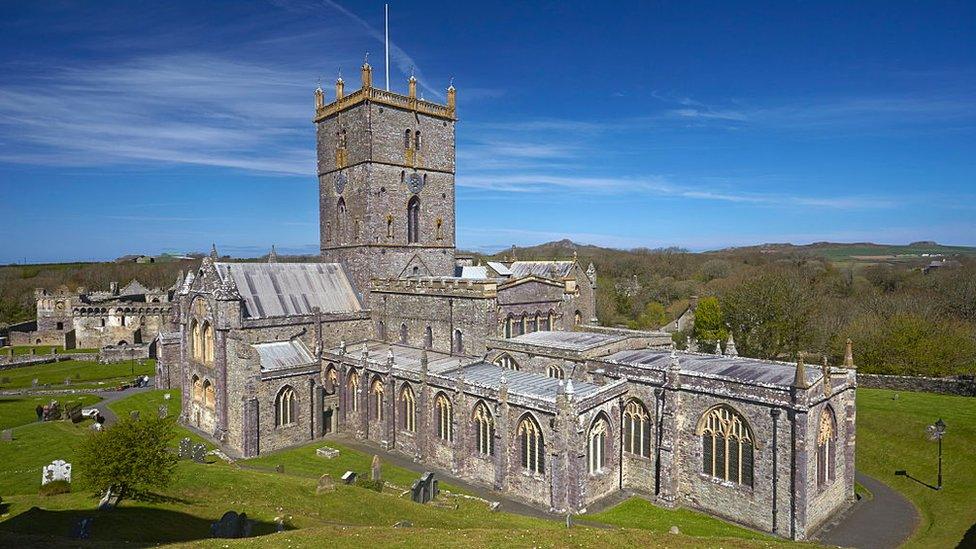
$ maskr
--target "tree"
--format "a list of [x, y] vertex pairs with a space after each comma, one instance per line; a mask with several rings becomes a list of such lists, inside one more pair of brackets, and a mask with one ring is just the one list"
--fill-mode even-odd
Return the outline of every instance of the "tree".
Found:
[[112, 492], [118, 495], [120, 502], [125, 497], [137, 498], [147, 496], [152, 488], [162, 488], [168, 485], [174, 472], [178, 459], [169, 447], [169, 443], [174, 437], [174, 419], [168, 418], [147, 417], [139, 420], [128, 418], [120, 420], [113, 426], [100, 432], [92, 432], [80, 448], [77, 460], [83, 484], [99, 493], [111, 487]]
[[667, 322], [666, 312], [664, 306], [659, 303], [652, 301], [648, 301], [636, 320], [629, 323], [632, 329], [646, 330], [650, 329], [654, 330], [658, 329]]
[[694, 318], [694, 336], [699, 342], [708, 346], [713, 342], [720, 344], [728, 339], [728, 332], [723, 317], [721, 305], [717, 297], [709, 296], [700, 299], [695, 309]]

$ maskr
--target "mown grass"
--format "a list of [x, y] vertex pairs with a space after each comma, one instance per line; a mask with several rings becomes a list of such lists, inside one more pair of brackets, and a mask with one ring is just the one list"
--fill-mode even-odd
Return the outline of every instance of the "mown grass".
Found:
[[[118, 363], [102, 364], [95, 362], [70, 360], [61, 362], [22, 367], [12, 368], [0, 372], [0, 389], [11, 389], [32, 388], [34, 379], [38, 380], [38, 386], [44, 386], [64, 388], [75, 388], [88, 387], [98, 382], [103, 382], [105, 388], [110, 388], [121, 382], [127, 382], [140, 375], [154, 375], [156, 362], [152, 359], [143, 359], [140, 361], [127, 361]], [[70, 384], [65, 385], [65, 380], [70, 380]]]
[[776, 539], [759, 532], [740, 527], [718, 519], [687, 509], [668, 510], [658, 507], [643, 499], [631, 498], [603, 512], [585, 515], [586, 519], [627, 528], [638, 528], [660, 533], [667, 533], [671, 526], [677, 526], [683, 534], [699, 537], [726, 537], [750, 539]]
[[[121, 418], [130, 415], [132, 411], [138, 411], [141, 417], [159, 415], [160, 405], [166, 405], [168, 417], [178, 417], [181, 410], [181, 392], [177, 389], [161, 389], [137, 393], [109, 404], [108, 408]], [[173, 443], [175, 447], [180, 439], [186, 437], [195, 442], [203, 443], [208, 449], [212, 449], [214, 445], [199, 435], [183, 427], [178, 426], [175, 433]]]
[[[884, 482], [910, 499], [920, 511], [922, 521], [905, 547], [957, 547], [969, 529], [976, 528], [976, 399], [923, 393], [865, 389], [859, 389], [857, 399], [857, 469]], [[943, 443], [944, 486], [942, 490], [935, 490], [925, 484], [934, 486], [937, 481], [937, 444], [926, 437], [926, 427], [942, 417], [948, 427]], [[895, 475], [898, 470], [905, 470], [909, 476]]]
[[99, 396], [87, 394], [75, 394], [71, 395], [49, 395], [0, 398], [0, 430], [27, 424], [38, 421], [35, 410], [38, 405], [49, 404], [52, 400], [56, 400], [63, 405], [75, 402], [81, 402], [83, 406], [88, 407], [102, 400]]
[[13, 346], [8, 346], [0, 347], [0, 356], [6, 355], [12, 347], [14, 356], [18, 356], [30, 354], [31, 349], [35, 349], [35, 354], [40, 356], [52, 354], [52, 348], [58, 354], [83, 353], [98, 353], [99, 349], [89, 348], [82, 348], [65, 350], [63, 346], [57, 345], [17, 345]]

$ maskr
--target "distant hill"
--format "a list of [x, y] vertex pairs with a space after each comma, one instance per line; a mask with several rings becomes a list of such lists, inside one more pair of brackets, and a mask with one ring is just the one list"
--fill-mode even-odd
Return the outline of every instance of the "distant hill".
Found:
[[976, 257], [976, 247], [942, 245], [932, 241], [921, 241], [903, 245], [879, 244], [867, 242], [859, 243], [843, 243], [819, 242], [806, 245], [797, 245], [786, 243], [770, 243], [753, 246], [724, 249], [717, 252], [752, 251], [767, 254], [786, 254], [819, 256], [835, 262], [879, 263], [924, 261], [933, 258], [963, 256]]

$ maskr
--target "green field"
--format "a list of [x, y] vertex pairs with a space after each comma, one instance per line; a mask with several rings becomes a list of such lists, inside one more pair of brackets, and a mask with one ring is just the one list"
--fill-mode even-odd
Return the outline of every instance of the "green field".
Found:
[[0, 347], [0, 356], [6, 356], [12, 348], [14, 356], [20, 356], [29, 354], [33, 348], [36, 355], [47, 355], [52, 354], [52, 348], [56, 354], [77, 353], [83, 353], [87, 354], [94, 353], [98, 353], [99, 349], [71, 349], [65, 350], [62, 346], [56, 345], [24, 345], [22, 346], [10, 346]]
[[[0, 372], [0, 389], [14, 389], [31, 388], [34, 379], [38, 379], [38, 386], [46, 385], [58, 388], [85, 388], [98, 386], [99, 381], [107, 388], [112, 388], [120, 382], [127, 382], [140, 375], [155, 375], [155, 361], [151, 359], [143, 359], [140, 361], [130, 361], [108, 364], [100, 364], [96, 362], [71, 360], [53, 363], [7, 369]], [[70, 379], [70, 385], [65, 385], [65, 379]]]
[[37, 421], [35, 409], [38, 405], [48, 404], [53, 400], [57, 400], [62, 404], [81, 402], [85, 408], [102, 400], [98, 396], [87, 394], [78, 394], [74, 395], [52, 395], [0, 398], [0, 429], [4, 429], [32, 423]]
[[[976, 399], [911, 392], [898, 392], [883, 390], [858, 389], [857, 402], [857, 469], [882, 481], [908, 497], [920, 509], [921, 523], [906, 547], [956, 547], [968, 530], [976, 525]], [[937, 443], [927, 440], [925, 428], [941, 417], [948, 426], [944, 443], [944, 488], [939, 492], [924, 484], [935, 485], [937, 480]], [[912, 477], [895, 475], [896, 470], [904, 470]]]

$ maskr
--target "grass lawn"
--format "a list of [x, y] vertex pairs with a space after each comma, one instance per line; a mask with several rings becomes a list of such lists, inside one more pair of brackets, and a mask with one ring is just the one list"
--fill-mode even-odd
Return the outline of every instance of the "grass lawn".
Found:
[[[78, 424], [73, 424], [69, 421], [62, 421], [26, 424], [13, 429], [13, 441], [0, 443], [0, 494], [6, 503], [14, 494], [28, 494], [35, 499], [40, 484], [42, 467], [57, 459], [62, 459], [71, 462], [75, 451], [89, 429], [91, 421], [87, 420]], [[73, 480], [77, 480], [79, 473], [76, 469], [73, 473]]]
[[61, 362], [14, 368], [0, 371], [0, 389], [30, 388], [35, 378], [40, 386], [45, 385], [63, 387], [66, 379], [71, 379], [71, 385], [67, 386], [76, 388], [87, 387], [93, 382], [102, 381], [108, 388], [120, 382], [127, 382], [140, 375], [155, 375], [155, 361], [151, 359], [143, 359], [141, 364], [137, 361], [130, 361], [108, 364], [101, 364], [94, 362], [69, 360]]
[[[857, 469], [882, 481], [908, 497], [920, 509], [921, 523], [905, 547], [957, 547], [969, 528], [976, 532], [976, 399], [914, 392], [897, 392], [885, 390], [859, 389], [857, 399]], [[941, 417], [947, 423], [947, 429], [943, 444], [944, 487], [938, 492], [922, 483], [935, 485], [937, 481], [937, 443], [927, 439], [925, 428]], [[894, 475], [896, 470], [905, 470], [911, 477]]]
[[658, 533], [667, 533], [671, 526], [678, 526], [682, 533], [697, 537], [726, 537], [773, 540], [777, 538], [731, 524], [695, 511], [684, 509], [670, 510], [658, 507], [643, 499], [631, 498], [603, 512], [585, 515], [583, 518], [621, 527], [646, 529]]
[[[154, 390], [141, 392], [109, 404], [108, 407], [120, 418], [130, 415], [131, 411], [138, 410], [141, 417], [158, 415], [160, 405], [165, 404], [168, 408], [168, 415], [175, 417], [179, 416], [181, 408], [181, 392], [177, 389], [169, 389], [167, 390]], [[173, 443], [175, 447], [180, 439], [187, 437], [196, 442], [204, 443], [208, 449], [212, 449], [214, 445], [195, 433], [178, 425]], [[170, 395], [169, 399], [164, 398], [166, 394]]]
[[36, 406], [48, 404], [53, 400], [57, 400], [63, 405], [79, 401], [86, 407], [99, 402], [102, 398], [89, 394], [78, 394], [74, 395], [52, 395], [0, 398], [0, 429], [4, 429], [32, 423], [37, 421], [35, 410]]
[[[65, 350], [61, 345], [21, 345], [17, 346], [12, 346], [14, 356], [29, 354], [31, 349], [35, 349], [37, 355], [50, 355], [52, 349], [56, 349], [57, 354], [74, 353], [98, 353], [100, 349], [92, 349], [82, 348]], [[10, 346], [0, 347], [0, 355], [4, 355], [8, 353]]]

